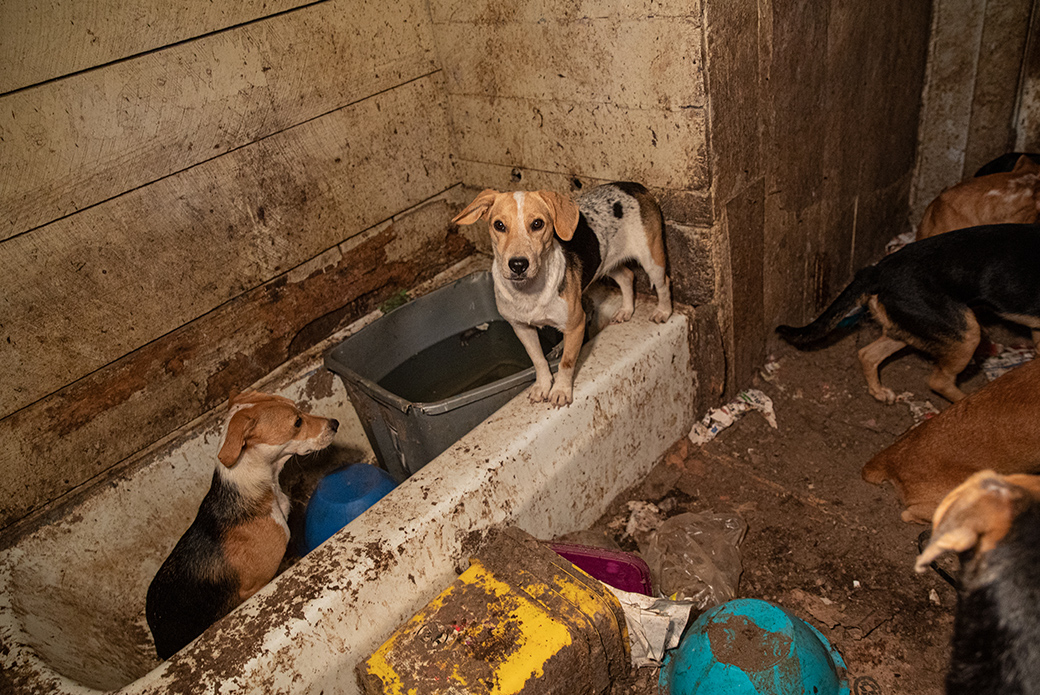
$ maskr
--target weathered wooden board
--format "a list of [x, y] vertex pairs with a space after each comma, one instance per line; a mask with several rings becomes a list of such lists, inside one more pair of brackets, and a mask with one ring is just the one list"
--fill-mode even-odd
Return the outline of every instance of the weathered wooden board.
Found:
[[5, 338], [0, 343], [0, 363], [6, 364], [6, 376], [0, 383], [0, 416], [6, 415], [119, 358], [367, 228], [456, 184], [450, 156], [448, 122], [437, 75], [418, 80], [316, 119], [0, 244], [0, 314]]
[[714, 3], [706, 9], [705, 36], [706, 61], [705, 80], [711, 93], [710, 120], [714, 199], [716, 213], [721, 213], [730, 200], [761, 173], [761, 130], [763, 91], [762, 62], [760, 54], [759, 8], [754, 5], [742, 3]]
[[548, 2], [540, 3], [478, 1], [462, 4], [436, 0], [430, 4], [437, 44], [454, 47], [442, 55], [460, 162], [504, 166], [608, 180], [626, 177], [656, 188], [687, 191], [707, 188], [705, 99], [702, 69], [702, 29], [699, 3]]
[[73, 2], [55, 0], [15, 1], [0, 3], [0, 64], [5, 68], [0, 74], [0, 94], [83, 70], [308, 4], [314, 0], [238, 0], [216, 3], [205, 0], [77, 0]]
[[1040, 152], [1040, 13], [1034, 11], [1030, 23], [1020, 81], [1017, 110], [1014, 121], [1015, 133], [1013, 150], [1018, 151]]
[[706, 190], [667, 189], [651, 185], [640, 179], [637, 173], [622, 169], [612, 171], [609, 178], [597, 178], [560, 172], [526, 169], [508, 165], [463, 160], [457, 165], [461, 180], [472, 186], [474, 195], [481, 189], [489, 187], [501, 190], [528, 190], [547, 189], [574, 196], [589, 187], [615, 180], [633, 180], [647, 185], [658, 199], [667, 221], [675, 221], [686, 225], [710, 226], [713, 222], [711, 192]]
[[455, 0], [431, 0], [429, 4], [432, 17], [435, 23], [465, 23], [477, 25], [499, 25], [510, 22], [537, 23], [551, 19], [577, 21], [604, 18], [611, 18], [621, 21], [642, 18], [668, 18], [700, 16], [702, 11], [701, 0], [541, 0], [535, 3], [528, 0], [472, 0], [468, 3]]
[[827, 118], [824, 107], [826, 91], [828, 8], [787, 0], [778, 0], [774, 5], [772, 40], [774, 62], [768, 69], [772, 88], [766, 114], [770, 136], [764, 155], [769, 171], [766, 180], [766, 231], [764, 249], [768, 265], [763, 279], [765, 296], [764, 317], [766, 324], [775, 326], [783, 317], [796, 322], [812, 313], [807, 300], [810, 249], [809, 242], [819, 225], [818, 187], [822, 179], [822, 158]]
[[927, 205], [945, 188], [961, 180], [964, 173], [964, 158], [968, 137], [979, 52], [966, 46], [979, 47], [983, 32], [987, 4], [969, 0], [943, 0], [932, 3], [936, 14], [933, 24], [935, 30], [931, 39], [928, 80], [921, 97], [921, 123], [927, 125], [921, 129], [921, 140], [918, 147], [918, 172], [912, 204], [915, 221], [919, 220]]
[[[978, 168], [993, 158], [1008, 151], [1014, 151], [1013, 124], [1021, 82], [1027, 82], [1028, 62], [1037, 59], [1035, 47], [1031, 57], [1027, 48], [1030, 31], [1030, 21], [1036, 14], [1033, 0], [1004, 0], [986, 4], [986, 18], [982, 33], [975, 79], [975, 88], [964, 161], [963, 179], [972, 176]], [[1030, 132], [1037, 134], [1035, 127]]]
[[[244, 294], [13, 415], [0, 420], [0, 435], [12, 444], [0, 452], [0, 529], [83, 483], [225, 400], [231, 388], [245, 388], [290, 358], [367, 313], [399, 289], [410, 288], [470, 254], [473, 246], [449, 224], [458, 207], [450, 193], [362, 234]], [[321, 225], [324, 220], [309, 219], [307, 224]]]
[[700, 16], [641, 17], [623, 20], [605, 16], [578, 20], [505, 23], [488, 32], [482, 24], [456, 23], [434, 25], [438, 43], [454, 46], [446, 73], [449, 94], [526, 98], [550, 102], [611, 104], [628, 108], [675, 110], [705, 106], [704, 86], [699, 65], [702, 56]]
[[630, 109], [614, 105], [457, 95], [449, 96], [459, 159], [571, 174], [600, 179], [626, 178], [639, 181], [650, 187], [690, 190], [706, 187], [708, 179], [705, 114], [703, 109], [694, 108], [671, 111]]
[[317, 4], [0, 97], [0, 240], [24, 232], [136, 188], [435, 70], [433, 39], [424, 3], [419, 0], [361, 5], [344, 0]]

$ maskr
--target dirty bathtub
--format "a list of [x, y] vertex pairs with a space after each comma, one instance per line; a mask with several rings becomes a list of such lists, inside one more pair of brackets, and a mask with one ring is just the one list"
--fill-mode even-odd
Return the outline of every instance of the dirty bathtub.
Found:
[[[143, 615], [145, 590], [158, 565], [189, 523], [208, 484], [219, 439], [221, 413], [212, 413], [152, 449], [134, 466], [0, 554], [0, 692], [85, 694], [92, 693], [357, 693], [353, 667], [457, 575], [489, 526], [508, 521], [541, 538], [588, 527], [616, 494], [641, 478], [668, 446], [692, 425], [693, 384], [685, 316], [677, 315], [662, 325], [649, 323], [650, 305], [641, 302], [631, 322], [608, 328], [583, 348], [573, 406], [556, 410], [518, 396], [317, 549], [289, 569], [168, 662], [156, 663]], [[375, 317], [367, 317], [256, 385], [309, 402], [314, 411], [343, 421], [335, 446], [345, 457], [373, 457], [341, 383], [320, 365], [323, 352]], [[475, 269], [467, 266], [441, 283]]]

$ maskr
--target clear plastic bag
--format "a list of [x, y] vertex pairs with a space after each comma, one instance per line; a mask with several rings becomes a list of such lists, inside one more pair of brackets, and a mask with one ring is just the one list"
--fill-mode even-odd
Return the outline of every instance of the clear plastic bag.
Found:
[[680, 514], [667, 519], [640, 544], [640, 553], [649, 566], [657, 587], [664, 596], [693, 602], [695, 610], [701, 611], [735, 597], [742, 568], [739, 546], [747, 530], [746, 522], [739, 516], [706, 512]]

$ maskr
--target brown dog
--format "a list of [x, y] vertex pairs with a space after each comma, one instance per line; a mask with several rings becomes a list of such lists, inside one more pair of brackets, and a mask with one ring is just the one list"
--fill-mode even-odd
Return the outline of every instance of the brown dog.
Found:
[[887, 480], [892, 483], [906, 506], [901, 518], [909, 522], [928, 523], [942, 499], [975, 472], [989, 468], [1003, 474], [1027, 473], [1040, 470], [1040, 358], [1014, 369], [949, 408], [938, 416], [909, 431], [893, 444], [873, 457], [861, 470], [864, 481], [877, 484]]
[[988, 224], [1015, 223], [1032, 223], [1037, 221], [1040, 208], [1040, 166], [1026, 155], [1022, 155], [1011, 172], [990, 174], [969, 179], [946, 189], [929, 204], [918, 228], [916, 239], [920, 240], [953, 230]]

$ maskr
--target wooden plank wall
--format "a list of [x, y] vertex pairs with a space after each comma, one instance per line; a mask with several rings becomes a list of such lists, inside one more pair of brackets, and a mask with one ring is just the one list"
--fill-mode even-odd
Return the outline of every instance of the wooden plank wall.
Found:
[[774, 328], [781, 323], [802, 324], [812, 319], [841, 291], [857, 269], [878, 259], [886, 241], [906, 229], [910, 180], [914, 171], [918, 119], [930, 24], [930, 5], [892, 0], [868, 3], [845, 0], [809, 3], [792, 0], [761, 0], [756, 6], [719, 2], [705, 5], [712, 146], [715, 159], [715, 207], [726, 238], [730, 272], [726, 273], [732, 320], [727, 339], [729, 383], [738, 389], [752, 379], [775, 340]]
[[[430, 4], [437, 45], [453, 48], [443, 54], [446, 84], [462, 178], [469, 185], [504, 190], [545, 188], [571, 193], [605, 180], [641, 181], [661, 199], [666, 218], [688, 229], [711, 226], [709, 146], [705, 110], [701, 2], [648, 0], [587, 3], [552, 0], [541, 2], [477, 0], [465, 3], [448, 0], [433, 0]], [[701, 305], [714, 299], [714, 269], [711, 254], [702, 252], [706, 242], [672, 226], [669, 230], [674, 295], [680, 302]]]
[[448, 96], [452, 109], [458, 153], [466, 181], [509, 182], [515, 170], [583, 177], [595, 180], [627, 179], [639, 181], [654, 189], [706, 193], [708, 175], [704, 85], [701, 68], [702, 34], [699, 2], [622, 2], [618, 0], [595, 4], [562, 2], [513, 2], [433, 0], [431, 8], [438, 45], [453, 47], [444, 57]]
[[0, 387], [0, 433], [10, 444], [0, 455], [0, 529], [112, 469], [129, 456], [224, 400], [230, 388], [246, 386], [396, 291], [432, 275], [473, 250], [448, 224], [458, 181], [452, 161], [443, 75], [437, 66], [428, 11], [423, 0], [383, 3], [343, 1], [243, 0], [215, 5], [201, 0], [169, 3], [50, 2], [5, 4], [0, 14], [0, 208], [0, 362], [7, 366]]

